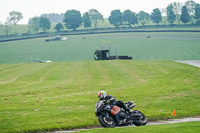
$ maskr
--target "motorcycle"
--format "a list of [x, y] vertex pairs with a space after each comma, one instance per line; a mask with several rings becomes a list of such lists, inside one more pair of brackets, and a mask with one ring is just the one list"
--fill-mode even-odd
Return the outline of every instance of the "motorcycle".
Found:
[[[113, 103], [114, 104], [109, 103], [105, 100], [102, 100], [96, 103], [95, 115], [98, 117], [98, 120], [101, 125], [101, 126], [106, 127], [124, 126], [129, 126], [134, 124], [135, 126], [139, 126], [146, 125], [147, 121], [147, 120], [144, 114], [141, 112], [137, 110], [130, 110], [130, 112], [126, 112], [124, 109], [117, 106]], [[125, 107], [126, 106], [130, 109], [134, 108], [136, 105], [134, 102], [130, 101], [127, 103], [125, 103]]]

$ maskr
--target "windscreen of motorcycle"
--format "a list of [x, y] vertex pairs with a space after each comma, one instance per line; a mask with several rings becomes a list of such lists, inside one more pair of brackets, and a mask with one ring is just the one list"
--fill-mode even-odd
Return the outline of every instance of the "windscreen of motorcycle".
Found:
[[114, 106], [111, 111], [111, 114], [114, 115], [120, 112], [120, 107], [116, 106]]

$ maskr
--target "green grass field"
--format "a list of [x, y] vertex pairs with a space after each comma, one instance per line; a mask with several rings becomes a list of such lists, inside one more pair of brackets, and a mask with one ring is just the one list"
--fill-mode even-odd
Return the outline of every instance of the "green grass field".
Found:
[[[93, 60], [95, 50], [99, 49], [100, 47], [99, 43], [105, 47], [103, 48], [109, 48], [109, 44], [111, 47], [111, 55], [116, 55], [115, 49], [113, 46], [117, 45], [118, 55], [125, 55], [132, 56], [134, 60], [200, 60], [200, 33], [190, 33], [186, 32], [182, 33], [161, 33], [120, 33], [104, 34], [78, 35], [74, 35], [68, 36], [68, 41], [64, 41], [44, 42], [47, 38], [31, 39], [18, 41], [4, 42], [0, 42], [0, 63], [30, 62], [31, 57], [35, 58], [39, 58], [42, 60], [51, 60], [54, 62], [70, 61]], [[147, 34], [151, 36], [151, 38], [146, 38]], [[85, 39], [81, 39], [84, 35]]]
[[[61, 130], [61, 129], [76, 128], [87, 126], [99, 125], [98, 121], [94, 114], [95, 104], [98, 100], [96, 95], [98, 91], [104, 89], [110, 94], [116, 97], [116, 99], [126, 101], [132, 100], [136, 102], [136, 108], [144, 113], [148, 119], [154, 119], [179, 118], [187, 116], [194, 116], [199, 115], [200, 109], [200, 69], [196, 67], [170, 61], [86, 61], [71, 62], [49, 63], [32, 63], [26, 64], [22, 63], [12, 64], [0, 64], [0, 132], [17, 132], [38, 131]], [[148, 131], [148, 128], [155, 130], [150, 127], [140, 127], [132, 130], [144, 130]], [[163, 127], [164, 125], [158, 127], [159, 131], [162, 128], [173, 128], [173, 126]], [[176, 109], [176, 116], [171, 116], [173, 109]], [[189, 124], [193, 127], [196, 127], [196, 124]], [[128, 131], [133, 129], [126, 129]], [[109, 129], [105, 129], [107, 132]]]
[[[98, 91], [104, 89], [110, 94], [121, 100], [126, 101], [132, 100], [136, 102], [136, 109], [140, 110], [146, 115], [149, 120], [165, 119], [170, 118], [177, 118], [200, 115], [200, 69], [195, 67], [166, 60], [200, 60], [200, 34], [187, 32], [181, 33], [141, 33], [117, 33], [107, 34], [75, 35], [67, 36], [69, 40], [65, 41], [44, 42], [47, 38], [31, 39], [18, 41], [0, 42], [0, 132], [28, 132], [57, 130], [90, 126], [99, 125], [98, 121], [94, 114], [95, 104], [98, 100], [96, 95]], [[136, 128], [121, 129], [117, 132], [132, 132], [132, 130], [136, 132], [154, 132], [155, 130], [169, 132], [169, 131], [178, 132], [182, 130], [190, 132], [195, 132], [200, 129], [197, 126], [198, 122], [187, 123], [191, 128], [185, 126], [186, 124], [165, 125], [155, 126], [147, 126]], [[117, 45], [118, 55], [127, 55], [133, 57], [133, 61], [94, 61], [93, 55], [95, 50], [99, 49], [99, 41], [105, 49], [111, 46]], [[54, 63], [30, 63], [30, 57], [45, 60], [52, 60]], [[104, 132], [114, 131], [118, 129], [104, 129]], [[176, 109], [177, 114], [175, 117], [170, 114]], [[111, 55], [115, 55], [115, 50], [112, 46]], [[148, 34], [152, 38], [145, 38]], [[93, 132], [100, 132], [101, 131], [95, 130]], [[84, 35], [85, 39], [81, 39]]]

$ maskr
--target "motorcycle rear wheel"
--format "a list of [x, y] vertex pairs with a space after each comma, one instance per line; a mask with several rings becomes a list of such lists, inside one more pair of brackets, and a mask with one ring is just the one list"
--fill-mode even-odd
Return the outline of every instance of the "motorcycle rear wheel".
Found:
[[107, 127], [115, 127], [116, 125], [116, 123], [112, 117], [109, 117], [109, 121], [104, 114], [103, 114], [98, 117], [99, 123], [102, 125], [100, 126]]
[[138, 111], [138, 114], [142, 115], [141, 116], [141, 118], [135, 119], [133, 122], [133, 123], [135, 126], [139, 126], [146, 125], [147, 124], [147, 120], [146, 117], [142, 112]]

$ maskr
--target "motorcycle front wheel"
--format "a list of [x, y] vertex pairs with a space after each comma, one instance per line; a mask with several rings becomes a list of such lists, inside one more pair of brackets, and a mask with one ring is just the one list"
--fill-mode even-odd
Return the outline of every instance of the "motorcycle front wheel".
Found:
[[137, 114], [138, 112], [139, 117], [133, 121], [133, 123], [135, 126], [139, 126], [146, 125], [147, 124], [147, 120], [145, 116], [142, 112], [138, 111]]
[[107, 127], [115, 127], [116, 125], [116, 123], [112, 117], [106, 118], [105, 114], [101, 114], [103, 115], [99, 115], [98, 119], [100, 124], [102, 125], [100, 126]]

